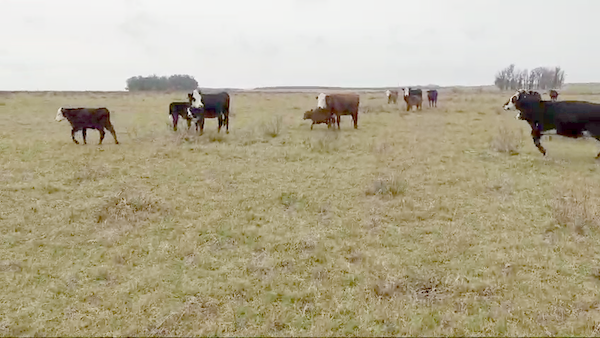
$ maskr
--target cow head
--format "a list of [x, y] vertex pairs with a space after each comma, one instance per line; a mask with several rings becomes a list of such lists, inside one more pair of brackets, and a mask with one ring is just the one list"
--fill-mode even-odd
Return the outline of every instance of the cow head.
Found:
[[203, 114], [204, 110], [204, 108], [202, 107], [198, 108], [191, 107], [187, 108], [187, 116], [188, 118], [194, 120], [192, 121], [197, 121], [200, 119], [200, 115]]
[[410, 92], [410, 88], [408, 87], [406, 88], [402, 88], [405, 97], [408, 97]]
[[57, 114], [55, 118], [56, 121], [59, 122], [64, 120], [65, 118], [65, 117], [63, 113], [63, 109], [64, 108], [60, 107], [57, 112]]
[[521, 109], [523, 105], [528, 103], [539, 102], [541, 101], [541, 95], [537, 92], [533, 91], [529, 91], [522, 89], [520, 89], [512, 96], [509, 99], [503, 106], [503, 110], [520, 110], [515, 117], [515, 119], [524, 119], [521, 113]]
[[196, 108], [203, 108], [204, 105], [202, 101], [202, 96], [199, 90], [198, 89], [194, 89], [193, 93], [188, 93], [188, 97], [191, 107]]
[[317, 97], [317, 108], [326, 108], [326, 99], [327, 95], [324, 93], [320, 93]]
[[305, 120], [310, 119], [312, 118], [314, 111], [313, 109], [310, 110], [305, 112], [304, 115], [303, 119]]
[[386, 96], [389, 97], [390, 97], [391, 93], [392, 94], [390, 90], [386, 90]]

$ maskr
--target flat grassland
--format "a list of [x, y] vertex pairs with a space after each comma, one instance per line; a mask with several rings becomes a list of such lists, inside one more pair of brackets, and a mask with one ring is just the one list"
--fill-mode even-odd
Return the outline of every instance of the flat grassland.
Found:
[[[281, 336], [378, 335], [469, 335], [520, 336], [600, 334], [600, 195], [599, 145], [594, 140], [542, 139], [549, 153], [545, 159], [532, 144], [527, 123], [513, 119], [516, 112], [503, 112], [501, 106], [512, 93], [451, 89], [440, 91], [438, 108], [406, 113], [403, 102], [388, 106], [383, 92], [362, 93], [358, 130], [353, 130], [350, 117], [343, 117], [340, 132], [302, 120], [303, 113], [316, 105], [315, 93], [233, 93], [229, 134], [216, 134], [216, 119], [208, 119], [202, 137], [180, 122], [178, 133], [168, 125], [168, 103], [186, 99], [186, 94], [70, 93], [2, 93], [0, 99], [0, 334], [62, 336], [119, 335], [276, 335]], [[109, 133], [99, 147], [97, 131], [89, 130], [87, 145], [75, 145], [70, 139], [70, 124], [53, 120], [59, 106], [108, 106], [121, 143], [117, 146]], [[581, 99], [600, 102], [600, 96], [583, 88], [562, 92], [559, 99]]]

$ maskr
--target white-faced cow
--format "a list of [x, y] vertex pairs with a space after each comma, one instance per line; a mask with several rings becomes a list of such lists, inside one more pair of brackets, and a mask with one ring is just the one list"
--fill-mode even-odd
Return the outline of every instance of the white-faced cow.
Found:
[[438, 94], [437, 90], [433, 89], [434, 90], [427, 90], [428, 101], [429, 103], [429, 107], [437, 107], [437, 100]]
[[558, 92], [555, 90], [550, 90], [549, 93], [549, 95], [551, 99], [551, 101], [557, 101], [558, 96]]
[[190, 102], [172, 102], [169, 106], [169, 118], [173, 125], [173, 130], [177, 132], [177, 128], [179, 117], [183, 118], [187, 120], [188, 130], [191, 126], [192, 119], [188, 115], [188, 111], [187, 111], [190, 106]]
[[407, 106], [407, 111], [411, 111], [409, 110], [414, 106], [421, 111], [422, 107], [422, 100], [423, 102], [422, 94], [422, 90], [420, 89], [412, 89], [408, 87], [406, 88], [402, 88], [402, 89], [404, 93], [404, 101], [406, 102]]
[[198, 131], [198, 126], [200, 123], [200, 133], [203, 133], [205, 118], [218, 118], [218, 132], [220, 132], [222, 126], [226, 126], [226, 132], [228, 135], [230, 97], [228, 93], [224, 92], [214, 93], [202, 93], [196, 88], [192, 93], [188, 93], [189, 102], [191, 106], [188, 109], [188, 117], [194, 121], [196, 126], [196, 131]]
[[388, 90], [390, 89], [386, 90], [386, 96], [388, 100], [388, 104], [393, 103], [397, 103], [397, 100], [399, 95], [398, 91], [394, 90]]
[[[507, 110], [515, 109], [520, 111], [516, 118], [527, 121], [530, 125], [532, 130], [531, 134], [535, 145], [543, 155], [546, 155], [546, 151], [541, 144], [540, 140], [542, 135], [553, 133], [554, 130], [557, 135], [571, 138], [590, 137], [600, 140], [600, 104], [583, 101], [557, 101], [557, 102], [541, 100], [539, 93], [522, 90], [518, 90], [504, 105], [504, 109]], [[600, 158], [600, 152], [595, 158]]]
[[340, 93], [330, 94], [320, 93], [317, 97], [317, 109], [320, 109], [330, 113], [330, 115], [336, 115], [338, 128], [340, 130], [340, 120], [342, 115], [351, 115], [354, 123], [354, 128], [357, 129], [358, 117], [358, 113], [360, 101], [359, 95], [355, 93]]
[[113, 136], [116, 144], [119, 144], [114, 128], [110, 121], [110, 113], [108, 109], [104, 107], [98, 108], [61, 108], [58, 109], [55, 120], [59, 122], [65, 119], [69, 121], [72, 127], [72, 138], [74, 143], [79, 144], [79, 143], [75, 138], [75, 133], [81, 130], [83, 138], [84, 144], [87, 144], [86, 139], [86, 129], [95, 129], [99, 131], [100, 135], [99, 144], [101, 144], [105, 136], [105, 132], [104, 129], [108, 130]]

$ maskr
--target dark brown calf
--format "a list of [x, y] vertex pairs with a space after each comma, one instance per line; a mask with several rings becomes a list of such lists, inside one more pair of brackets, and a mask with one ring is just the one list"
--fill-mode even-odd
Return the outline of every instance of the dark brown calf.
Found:
[[549, 95], [551, 99], [551, 101], [556, 101], [558, 96], [558, 92], [555, 90], [550, 90]]
[[115, 140], [115, 144], [119, 144], [115, 131], [110, 121], [110, 113], [108, 109], [103, 107], [101, 108], [62, 108], [61, 106], [58, 110], [55, 120], [59, 122], [65, 119], [69, 121], [72, 127], [72, 138], [74, 143], [79, 144], [74, 135], [77, 131], [81, 130], [83, 138], [84, 144], [87, 144], [86, 139], [86, 129], [97, 129], [100, 134], [99, 144], [101, 144], [105, 136], [105, 132], [104, 129], [107, 129], [113, 136]]

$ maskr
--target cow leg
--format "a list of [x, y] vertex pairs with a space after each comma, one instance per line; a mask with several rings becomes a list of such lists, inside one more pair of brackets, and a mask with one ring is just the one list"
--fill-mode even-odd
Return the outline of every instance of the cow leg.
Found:
[[229, 124], [229, 118], [228, 113], [225, 115], [224, 116], [225, 120], [226, 134], [230, 133], [229, 132], [228, 128]]
[[171, 114], [171, 116], [173, 124], [173, 130], [176, 131], [177, 131], [177, 127], [179, 115], [178, 113], [176, 114]]
[[537, 128], [532, 130], [532, 135], [533, 141], [536, 146], [539, 150], [544, 156], [546, 155], [546, 151], [543, 146], [542, 146], [540, 141], [541, 137], [541, 133]]
[[[116, 133], [112, 124], [110, 123], [108, 123], [106, 127], [106, 128], [112, 135], [115, 141], [115, 144], [119, 144], [119, 143], [117, 139]], [[104, 132], [103, 129], [102, 131]]]
[[203, 116], [200, 121], [200, 135], [204, 134], [203, 133], [204, 126], [205, 122], [205, 120], [204, 116]]
[[337, 122], [338, 130], [340, 129], [340, 125], [341, 115], [337, 115]]
[[189, 118], [187, 118], [188, 131], [190, 129], [191, 127], [192, 120]]
[[354, 124], [354, 129], [357, 129], [357, 126], [358, 114], [353, 114], [352, 116]]
[[75, 135], [76, 131], [75, 129], [72, 129], [71, 135], [72, 133], [72, 139], [74, 143], [79, 144], [79, 142], [75, 139]]
[[82, 135], [84, 143], [85, 144], [87, 144], [86, 139], [87, 134], [87, 130], [88, 129], [84, 128], [82, 130]]
[[105, 133], [104, 128], [97, 128], [98, 132], [99, 130], [100, 136], [100, 137], [98, 145], [101, 145], [105, 136]]
[[[313, 130], [313, 127], [315, 123], [314, 120], [311, 125], [311, 130]], [[329, 129], [329, 126], [328, 127]]]

